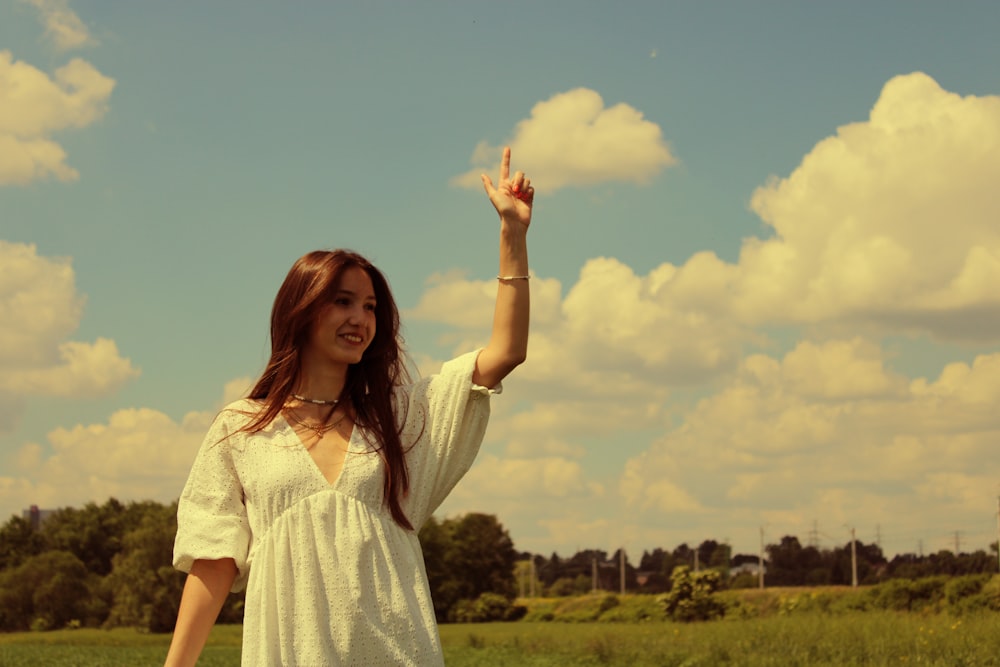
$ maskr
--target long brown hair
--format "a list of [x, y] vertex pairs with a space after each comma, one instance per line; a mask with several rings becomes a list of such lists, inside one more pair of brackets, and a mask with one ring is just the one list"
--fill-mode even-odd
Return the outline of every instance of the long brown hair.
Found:
[[396, 524], [410, 530], [414, 529], [401, 508], [400, 499], [409, 492], [409, 480], [392, 397], [394, 388], [410, 380], [405, 365], [398, 309], [387, 281], [381, 272], [364, 257], [349, 250], [312, 251], [298, 259], [291, 268], [276, 296], [271, 315], [271, 356], [263, 373], [248, 396], [263, 403], [263, 409], [241, 431], [257, 432], [272, 422], [282, 410], [297, 384], [300, 371], [300, 356], [322, 307], [332, 301], [345, 270], [354, 267], [363, 269], [371, 280], [375, 295], [375, 335], [359, 363], [350, 365], [342, 397], [349, 399], [355, 410], [355, 421], [365, 434], [371, 434], [375, 449], [385, 464], [384, 499]]

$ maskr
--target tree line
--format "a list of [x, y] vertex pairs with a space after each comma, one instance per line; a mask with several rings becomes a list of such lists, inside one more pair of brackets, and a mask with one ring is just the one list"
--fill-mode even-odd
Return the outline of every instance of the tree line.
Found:
[[[707, 539], [695, 548], [684, 543], [669, 551], [659, 548], [643, 552], [636, 567], [619, 550], [611, 554], [601, 550], [583, 550], [566, 559], [555, 553], [548, 557], [523, 553], [519, 557], [520, 589], [522, 594], [532, 590], [531, 581], [534, 576], [534, 594], [541, 596], [560, 596], [586, 593], [594, 590], [621, 591], [621, 561], [625, 563], [624, 586], [627, 592], [659, 594], [670, 591], [672, 574], [677, 567], [685, 567], [694, 572], [712, 570], [720, 573], [723, 588], [746, 588], [759, 586], [759, 554], [731, 554], [729, 545]], [[859, 585], [871, 585], [893, 579], [916, 579], [941, 575], [952, 576], [998, 573], [997, 543], [992, 543], [990, 550], [956, 553], [945, 549], [928, 555], [900, 554], [888, 560], [879, 546], [856, 541], [832, 548], [803, 546], [796, 536], [783, 536], [779, 542], [765, 546], [764, 579], [766, 587], [852, 585], [856, 571]]]
[[[0, 529], [0, 631], [46, 630], [68, 627], [141, 627], [153, 632], [172, 632], [186, 575], [172, 568], [173, 543], [176, 532], [177, 502], [166, 505], [151, 501], [123, 503], [113, 498], [102, 504], [91, 503], [81, 508], [64, 508], [52, 512], [36, 528], [29, 519], [13, 515]], [[420, 532], [436, 615], [440, 621], [513, 619], [517, 616], [513, 571], [517, 554], [508, 533], [494, 516], [481, 514], [471, 514], [441, 521], [432, 518]], [[219, 623], [241, 623], [244, 594], [230, 594], [220, 614]]]
[[[0, 631], [42, 630], [69, 627], [141, 627], [153, 632], [172, 632], [185, 576], [171, 567], [177, 505], [148, 501], [123, 503], [113, 498], [104, 503], [56, 510], [37, 527], [24, 517], [12, 516], [0, 529]], [[644, 552], [635, 567], [621, 551], [583, 550], [568, 558], [517, 552], [507, 531], [494, 515], [472, 513], [452, 518], [428, 520], [419, 533], [436, 615], [439, 621], [517, 620], [526, 610], [514, 603], [518, 596], [566, 596], [599, 590], [620, 591], [624, 566], [624, 588], [631, 593], [669, 593], [672, 573], [681, 565], [691, 571], [713, 570], [719, 573], [720, 586], [731, 588], [757, 586], [757, 574], [743, 570], [745, 565], [756, 566], [758, 555], [730, 554], [728, 546], [709, 539], [693, 548], [683, 543], [670, 552], [660, 548]], [[970, 553], [939, 552], [925, 556], [901, 554], [888, 561], [877, 545], [858, 542], [847, 544], [830, 550], [801, 545], [796, 537], [788, 536], [766, 547], [765, 576], [767, 586], [850, 585], [855, 566], [861, 584], [872, 584], [894, 578], [914, 579], [936, 575], [961, 575], [997, 572], [998, 555], [981, 550]], [[220, 614], [220, 623], [241, 623], [244, 598], [241, 594], [230, 595]]]

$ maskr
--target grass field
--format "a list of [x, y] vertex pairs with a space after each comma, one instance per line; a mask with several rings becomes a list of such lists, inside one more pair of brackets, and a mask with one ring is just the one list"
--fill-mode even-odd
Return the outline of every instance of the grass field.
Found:
[[[512, 623], [441, 626], [441, 635], [448, 667], [526, 667], [592, 665], [713, 667], [717, 665], [804, 667], [833, 665], [974, 667], [1000, 665], [1000, 614], [988, 613], [958, 619], [942, 614], [927, 615], [886, 612], [866, 612], [836, 615], [812, 613], [683, 625], [658, 621], [642, 623]], [[130, 630], [70, 630], [53, 632], [0, 635], [0, 667], [138, 667], [161, 664], [170, 636], [145, 634]], [[240, 626], [216, 627], [199, 666], [226, 667], [239, 665]]]

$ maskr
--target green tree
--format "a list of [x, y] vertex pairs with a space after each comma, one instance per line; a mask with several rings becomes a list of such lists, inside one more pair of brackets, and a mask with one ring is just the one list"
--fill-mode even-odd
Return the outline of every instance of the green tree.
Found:
[[34, 530], [29, 521], [13, 514], [10, 519], [0, 530], [0, 571], [11, 569], [19, 565], [28, 559], [42, 552], [46, 547], [44, 539], [38, 532]]
[[107, 580], [113, 599], [108, 625], [140, 627], [156, 632], [172, 631], [185, 576], [172, 568], [172, 550], [176, 527], [176, 503], [167, 506], [147, 507], [137, 527], [124, 535], [121, 541], [121, 551], [113, 558], [113, 568]]
[[74, 554], [64, 551], [49, 551], [28, 559], [17, 567], [0, 573], [0, 629], [7, 631], [21, 631], [31, 629], [54, 629], [64, 627], [70, 620], [78, 620], [84, 623], [92, 622], [95, 616], [101, 614], [101, 597], [94, 594], [100, 580], [88, 574], [85, 566]]
[[436, 618], [440, 621], [447, 619], [449, 609], [461, 598], [458, 581], [451, 576], [448, 558], [450, 550], [450, 536], [448, 531], [435, 517], [431, 517], [420, 529], [419, 538]]
[[111, 572], [114, 556], [120, 552], [124, 535], [138, 525], [146, 513], [161, 510], [162, 504], [151, 501], [135, 502], [124, 505], [115, 498], [109, 498], [102, 506], [90, 502], [81, 509], [63, 508], [54, 513], [43, 522], [41, 530], [49, 549], [71, 551], [84, 563], [89, 571], [104, 577]]
[[517, 555], [508, 533], [493, 515], [471, 513], [460, 517], [439, 522], [432, 518], [422, 527], [419, 535], [421, 543], [436, 615], [439, 621], [447, 620], [450, 609], [460, 600], [474, 600], [484, 593], [495, 593], [512, 601], [517, 591], [514, 567]]
[[460, 579], [464, 585], [460, 588], [464, 599], [476, 599], [481, 593], [492, 592], [513, 599], [516, 594], [516, 584], [513, 574], [516, 552], [508, 533], [493, 515], [470, 513], [456, 520], [446, 521], [445, 526], [450, 536], [450, 549], [448, 560], [452, 570], [452, 576]]
[[797, 537], [787, 535], [782, 537], [779, 544], [768, 545], [766, 549], [768, 565], [766, 576], [769, 584], [773, 586], [791, 586], [804, 584], [805, 574], [803, 567], [803, 549]]

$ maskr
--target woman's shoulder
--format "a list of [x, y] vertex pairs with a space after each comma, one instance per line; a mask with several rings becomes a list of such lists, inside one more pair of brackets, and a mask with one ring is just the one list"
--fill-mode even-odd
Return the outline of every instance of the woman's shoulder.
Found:
[[220, 414], [227, 414], [253, 416], [257, 415], [264, 406], [264, 403], [258, 400], [249, 398], [241, 398], [227, 404], [220, 410]]
[[[265, 407], [264, 403], [251, 399], [240, 399], [224, 406], [215, 416], [205, 440], [205, 445], [211, 449], [218, 445], [225, 445], [224, 449], [242, 451], [250, 434], [247, 432], [247, 428]], [[269, 424], [260, 430], [266, 430], [273, 426]]]
[[264, 407], [264, 403], [255, 399], [245, 398], [241, 398], [226, 405], [220, 410], [216, 417], [216, 422], [223, 422], [231, 428], [240, 428], [248, 423], [257, 416]]

